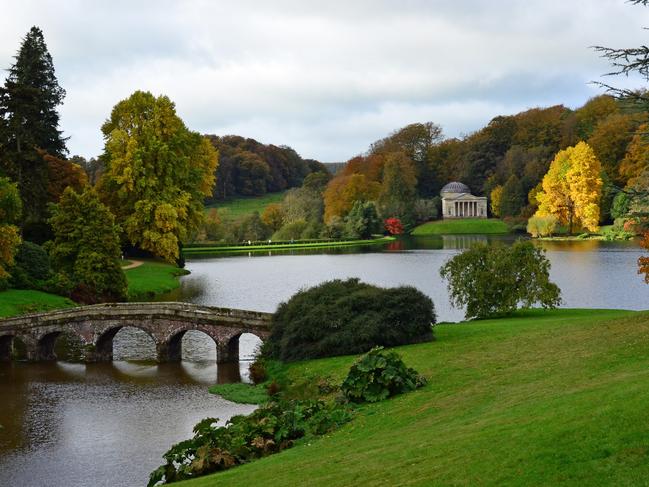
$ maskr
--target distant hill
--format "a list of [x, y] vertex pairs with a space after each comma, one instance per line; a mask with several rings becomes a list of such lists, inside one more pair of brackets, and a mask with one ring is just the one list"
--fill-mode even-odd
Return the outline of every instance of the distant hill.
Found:
[[310, 159], [304, 159], [294, 150], [287, 146], [278, 146], [270, 144], [263, 144], [253, 139], [234, 135], [219, 136], [213, 135], [206, 135], [219, 151], [219, 165], [216, 171], [216, 182], [212, 197], [207, 199], [208, 204], [223, 200], [241, 196], [248, 197], [280, 192], [295, 187], [299, 187], [306, 176], [312, 172], [327, 171], [327, 167], [320, 162]]

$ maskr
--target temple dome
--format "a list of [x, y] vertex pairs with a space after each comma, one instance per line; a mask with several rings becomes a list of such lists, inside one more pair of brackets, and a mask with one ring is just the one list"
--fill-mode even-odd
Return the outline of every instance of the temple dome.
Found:
[[447, 193], [463, 193], [470, 194], [470, 188], [466, 185], [460, 182], [453, 181], [447, 184], [443, 187], [440, 193], [442, 194]]

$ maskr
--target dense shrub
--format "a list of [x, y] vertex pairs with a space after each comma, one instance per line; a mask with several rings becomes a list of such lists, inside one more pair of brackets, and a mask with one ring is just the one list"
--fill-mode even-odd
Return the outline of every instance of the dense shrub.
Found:
[[51, 269], [49, 257], [44, 248], [32, 242], [23, 241], [18, 250], [14, 260], [14, 265], [11, 271], [11, 276], [10, 283], [12, 287], [26, 289], [39, 289], [43, 288], [45, 281], [51, 277]]
[[432, 300], [413, 287], [403, 287], [386, 289], [362, 283], [357, 279], [329, 281], [307, 290], [300, 291], [287, 302], [280, 304], [274, 316], [271, 336], [263, 346], [264, 355], [288, 361], [347, 354], [365, 353], [375, 346], [395, 346], [432, 339], [432, 326], [436, 319]]
[[461, 307], [466, 306], [466, 318], [484, 318], [511, 313], [520, 306], [528, 308], [537, 303], [546, 308], [555, 308], [560, 302], [560, 290], [549, 278], [550, 263], [544, 255], [544, 251], [536, 247], [530, 242], [518, 241], [511, 246], [497, 246], [480, 243], [449, 260], [440, 270], [441, 276], [448, 280], [448, 286], [451, 302], [454, 306]]
[[233, 416], [224, 427], [216, 426], [218, 419], [208, 418], [198, 423], [194, 428], [194, 437], [176, 444], [163, 456], [166, 463], [154, 471], [150, 477], [149, 486], [189, 479], [230, 468], [283, 450], [291, 447], [294, 441], [301, 438], [325, 434], [350, 420], [352, 414], [343, 406], [317, 400], [307, 401], [271, 402], [261, 407], [248, 416]]
[[426, 384], [425, 378], [417, 373], [414, 369], [406, 367], [400, 356], [395, 351], [384, 351], [382, 347], [376, 347], [358, 359], [351, 368], [341, 387], [342, 392], [346, 399], [352, 402], [377, 402], [392, 396], [413, 390]]

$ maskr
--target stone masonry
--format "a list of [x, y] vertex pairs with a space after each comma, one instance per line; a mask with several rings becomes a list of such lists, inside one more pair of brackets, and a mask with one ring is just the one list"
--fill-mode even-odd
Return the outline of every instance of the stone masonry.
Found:
[[209, 335], [216, 343], [218, 363], [236, 362], [239, 358], [239, 338], [242, 333], [252, 333], [264, 341], [270, 334], [271, 313], [210, 307], [178, 302], [161, 302], [157, 303], [113, 303], [94, 305], [4, 319], [0, 320], [0, 360], [11, 360], [14, 338], [20, 339], [25, 344], [28, 361], [56, 360], [54, 345], [59, 335], [65, 332], [78, 335], [84, 347], [86, 362], [111, 361], [113, 354], [113, 338], [120, 329], [126, 326], [136, 327], [147, 333], [155, 340], [158, 362], [177, 361], [181, 360], [181, 341], [186, 331], [197, 330]]

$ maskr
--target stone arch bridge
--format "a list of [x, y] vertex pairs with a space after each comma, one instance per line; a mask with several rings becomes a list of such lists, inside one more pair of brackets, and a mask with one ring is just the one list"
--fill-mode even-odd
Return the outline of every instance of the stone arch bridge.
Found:
[[26, 359], [31, 361], [56, 360], [54, 346], [57, 338], [63, 333], [70, 333], [79, 337], [84, 349], [84, 360], [88, 362], [111, 361], [113, 356], [113, 338], [119, 330], [126, 326], [138, 328], [149, 334], [154, 339], [158, 362], [181, 361], [182, 336], [189, 330], [198, 330], [210, 336], [216, 343], [218, 363], [236, 362], [239, 358], [239, 337], [244, 333], [252, 333], [264, 341], [270, 334], [271, 313], [210, 307], [178, 302], [161, 302], [157, 303], [112, 303], [86, 306], [44, 313], [34, 314], [0, 320], [0, 360], [11, 360], [15, 338], [21, 340], [26, 348]]

